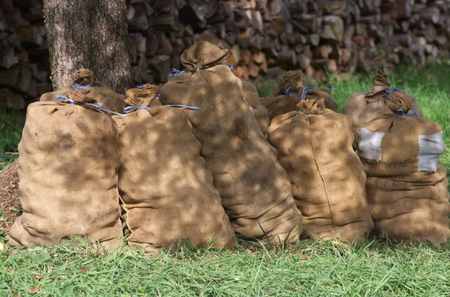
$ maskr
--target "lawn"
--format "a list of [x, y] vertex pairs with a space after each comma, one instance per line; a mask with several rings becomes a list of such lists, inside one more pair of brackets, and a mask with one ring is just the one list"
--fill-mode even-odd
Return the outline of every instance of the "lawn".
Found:
[[0, 170], [15, 159], [18, 155], [17, 154], [17, 145], [20, 139], [21, 135], [21, 130], [23, 126], [24, 122], [24, 112], [19, 111], [7, 110], [0, 110]]
[[138, 252], [126, 248], [116, 253], [104, 256], [97, 254], [87, 246], [62, 245], [54, 248], [36, 248], [26, 251], [16, 251], [0, 254], [0, 296], [179, 296], [281, 296], [362, 296], [423, 297], [427, 296], [444, 297], [450, 296], [450, 246], [440, 249], [422, 246], [391, 245], [383, 242], [371, 241], [357, 247], [351, 248], [329, 243], [318, 243], [303, 241], [294, 249], [273, 251], [261, 248], [256, 251], [240, 248], [235, 251], [219, 251], [183, 249], [175, 253], [165, 253], [155, 258], [148, 258]]
[[[450, 243], [440, 248], [424, 245], [395, 244], [373, 239], [354, 247], [349, 247], [336, 243], [321, 243], [303, 240], [296, 246], [288, 249], [274, 250], [254, 246], [245, 248], [249, 243], [241, 245], [234, 251], [197, 250], [186, 247], [174, 252], [164, 252], [160, 257], [149, 257], [126, 247], [112, 254], [103, 255], [78, 239], [52, 248], [35, 248], [27, 250], [7, 249], [4, 244], [5, 238], [0, 233], [0, 296], [195, 296], [329, 296], [450, 297]], [[426, 117], [437, 122], [443, 127], [447, 146], [450, 147], [450, 64], [433, 64], [423, 69], [412, 67], [400, 67], [391, 78], [395, 85], [407, 91], [416, 97]], [[15, 148], [20, 136], [20, 128], [23, 123], [23, 114], [0, 111], [0, 168], [16, 157]], [[329, 79], [341, 108], [351, 93], [367, 90], [370, 83], [368, 76], [356, 75], [347, 80]], [[274, 83], [265, 81], [260, 87], [261, 92], [267, 94]], [[448, 149], [441, 160], [450, 170], [450, 153]]]

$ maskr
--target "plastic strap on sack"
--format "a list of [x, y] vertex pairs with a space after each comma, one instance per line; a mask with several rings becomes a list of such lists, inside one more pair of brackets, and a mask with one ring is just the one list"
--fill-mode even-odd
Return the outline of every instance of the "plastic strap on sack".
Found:
[[149, 110], [153, 108], [162, 107], [168, 107], [180, 109], [195, 111], [200, 110], [200, 108], [198, 107], [187, 105], [183, 105], [179, 104], [181, 105], [165, 105], [152, 107], [144, 105], [131, 105], [124, 108], [124, 113], [127, 114], [134, 112], [138, 110]]
[[309, 86], [304, 86], [298, 91], [300, 92], [293, 92], [291, 91], [291, 87], [289, 87], [281, 93], [282, 95], [289, 96], [297, 97], [300, 100], [305, 100], [308, 95], [313, 91], [313, 88]]
[[402, 91], [398, 88], [388, 88], [384, 90], [383, 93], [387, 96], [389, 96], [394, 93], [397, 92]]
[[89, 83], [89, 85], [84, 85], [76, 83], [75, 82], [72, 86], [73, 89], [76, 90], [83, 90], [90, 89], [92, 87]]
[[169, 77], [176, 77], [181, 75], [185, 73], [185, 71], [174, 68], [172, 68], [169, 73]]
[[418, 144], [419, 142], [418, 171], [432, 172], [436, 172], [438, 170], [439, 160], [440, 155], [444, 152], [445, 146], [442, 132], [426, 135], [419, 135]]
[[76, 103], [77, 102], [72, 99], [66, 96], [62, 95], [58, 95], [56, 98], [59, 102], [64, 103], [75, 105]]
[[89, 103], [76, 101], [68, 97], [63, 95], [60, 95], [55, 98], [59, 101], [59, 102], [68, 104], [77, 105], [94, 110], [100, 112], [101, 112], [112, 115], [119, 115], [119, 116], [123, 115], [123, 114], [116, 112], [104, 107], [101, 105], [97, 103]]
[[312, 92], [313, 88], [308, 86], [304, 86], [301, 91], [299, 95], [299, 100], [305, 100], [308, 95]]
[[113, 111], [105, 107], [98, 103], [82, 103], [81, 105], [88, 108], [101, 112], [112, 115], [115, 115], [122, 116], [123, 114], [116, 112]]
[[382, 150], [381, 148], [383, 139], [385, 134], [381, 132], [373, 132], [366, 128], [358, 128], [359, 141], [358, 146], [361, 156], [367, 160], [371, 160], [380, 161], [382, 156]]
[[195, 106], [179, 104], [176, 104], [172, 105], [162, 105], [165, 106], [175, 108], [186, 110], [196, 111], [200, 110], [200, 108]]
[[149, 108], [148, 106], [144, 105], [132, 105], [125, 107], [123, 110], [125, 114], [130, 114], [128, 113], [134, 112], [138, 110], [144, 110], [142, 109], [148, 110]]
[[[142, 105], [134, 105], [128, 106], [124, 108], [124, 113], [115, 112], [97, 103], [91, 103], [79, 102], [72, 99], [64, 95], [60, 95], [56, 97], [59, 102], [69, 104], [75, 105], [79, 105], [94, 110], [112, 115], [124, 116], [125, 115], [135, 111], [145, 109], [147, 110], [153, 108], [148, 106]], [[187, 110], [196, 111], [200, 110], [200, 108], [195, 106], [179, 104], [172, 105], [163, 105], [159, 107], [168, 107]]]
[[290, 96], [292, 95], [291, 91], [291, 87], [288, 87], [288, 88], [282, 91], [281, 94], [281, 95]]

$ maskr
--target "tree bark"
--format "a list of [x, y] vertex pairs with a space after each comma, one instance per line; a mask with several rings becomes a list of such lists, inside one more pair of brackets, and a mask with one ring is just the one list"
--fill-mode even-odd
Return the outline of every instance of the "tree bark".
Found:
[[115, 90], [121, 92], [129, 86], [131, 77], [130, 59], [127, 47], [127, 9], [125, 0], [44, 0], [44, 12], [50, 51], [51, 77], [53, 87], [57, 88], [70, 85], [76, 71], [80, 68], [90, 68], [94, 73], [98, 82]]

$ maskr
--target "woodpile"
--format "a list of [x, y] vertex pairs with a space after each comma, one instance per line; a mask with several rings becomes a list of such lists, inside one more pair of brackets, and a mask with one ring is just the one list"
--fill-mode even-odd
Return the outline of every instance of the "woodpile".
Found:
[[[316, 79], [324, 79], [327, 73], [350, 72], [357, 70], [369, 70], [381, 63], [395, 65], [403, 61], [418, 64], [443, 56], [448, 58], [450, 49], [450, 0], [251, 0], [167, 0], [163, 1], [149, 0], [128, 0], [129, 46], [135, 82], [161, 82], [166, 80], [171, 69], [180, 67], [179, 56], [183, 49], [192, 44], [194, 39], [204, 36], [213, 36], [229, 44], [236, 62], [235, 72], [244, 79], [255, 78], [266, 73], [272, 66], [280, 66], [285, 69], [300, 69]], [[3, 0], [0, 4], [0, 104], [11, 101], [18, 102], [19, 98], [32, 98], [50, 88], [48, 77], [48, 55], [41, 1], [23, 0]], [[18, 98], [13, 100], [4, 98]]]
[[317, 79], [324, 79], [326, 73], [351, 72], [357, 69], [368, 71], [381, 63], [395, 65], [402, 61], [421, 65], [429, 58], [434, 59], [441, 55], [448, 55], [450, 47], [450, 0], [423, 0], [419, 1], [405, 0], [359, 0], [355, 1], [335, 0], [232, 0], [224, 1], [212, 0], [152, 1], [164, 3], [150, 5], [151, 1], [131, 0], [129, 7], [130, 30], [135, 38], [135, 52], [132, 59], [142, 73], [149, 70], [143, 64], [148, 63], [158, 79], [165, 80], [168, 68], [179, 66], [178, 56], [181, 51], [201, 35], [210, 35], [215, 36], [229, 44], [238, 63], [235, 70], [238, 75], [246, 79], [253, 78], [266, 73], [269, 67], [280, 66], [286, 69], [301, 69], [307, 74]]
[[42, 14], [42, 4], [40, 1], [24, 0], [25, 1], [2, 0], [0, 4], [0, 107], [7, 107], [20, 109], [24, 107], [26, 99], [36, 98], [39, 95], [50, 88], [49, 77], [49, 60], [48, 47], [46, 41], [46, 34]]

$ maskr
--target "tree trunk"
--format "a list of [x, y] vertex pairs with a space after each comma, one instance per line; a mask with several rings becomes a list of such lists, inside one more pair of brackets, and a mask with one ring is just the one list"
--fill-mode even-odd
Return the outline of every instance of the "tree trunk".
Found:
[[92, 70], [97, 78], [97, 82], [121, 92], [129, 85], [131, 77], [130, 71], [131, 67], [127, 46], [127, 9], [125, 0], [44, 0], [44, 12], [49, 44], [52, 75], [51, 78], [54, 88], [70, 85], [74, 73], [80, 68], [88, 68]]

